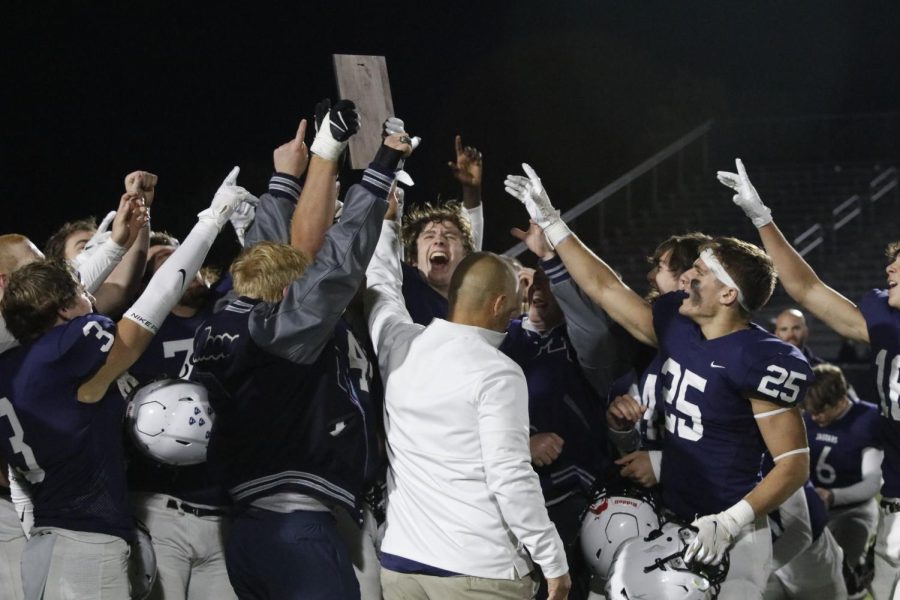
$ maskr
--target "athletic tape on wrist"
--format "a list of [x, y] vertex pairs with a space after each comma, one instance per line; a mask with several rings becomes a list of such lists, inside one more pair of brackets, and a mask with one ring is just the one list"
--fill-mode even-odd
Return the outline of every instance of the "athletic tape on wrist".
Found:
[[727, 286], [736, 289], [738, 302], [746, 311], [751, 312], [745, 303], [743, 294], [740, 288], [729, 274], [710, 248], [707, 248], [700, 253], [700, 257], [719, 281]]

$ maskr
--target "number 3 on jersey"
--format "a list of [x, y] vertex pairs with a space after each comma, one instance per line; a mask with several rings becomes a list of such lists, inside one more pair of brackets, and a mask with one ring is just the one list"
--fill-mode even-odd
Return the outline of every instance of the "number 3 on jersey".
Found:
[[665, 422], [667, 431], [689, 441], [697, 441], [701, 439], [703, 434], [702, 416], [698, 405], [687, 401], [687, 389], [691, 387], [701, 392], [705, 391], [707, 380], [688, 369], [683, 369], [679, 363], [671, 358], [668, 358], [660, 369], [663, 376], [672, 375], [672, 381], [670, 386], [664, 386], [662, 390], [662, 396], [668, 406], [674, 404], [674, 410], [685, 416], [678, 416], [670, 409], [666, 409]]
[[44, 472], [39, 466], [36, 460], [33, 452], [30, 446], [24, 442], [24, 433], [18, 418], [13, 410], [13, 406], [7, 398], [0, 398], [0, 418], [5, 417], [8, 421], [13, 434], [9, 438], [9, 442], [13, 453], [21, 455], [28, 470], [24, 474], [27, 480], [31, 483], [40, 483], [44, 478]]

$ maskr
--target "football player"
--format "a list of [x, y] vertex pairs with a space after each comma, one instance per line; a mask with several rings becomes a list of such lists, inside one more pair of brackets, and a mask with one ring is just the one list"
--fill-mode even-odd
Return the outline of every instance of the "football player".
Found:
[[789, 243], [774, 222], [771, 211], [763, 202], [751, 182], [741, 160], [736, 159], [737, 173], [719, 171], [718, 176], [722, 183], [736, 192], [733, 200], [756, 226], [767, 253], [772, 257], [786, 291], [795, 301], [845, 338], [871, 344], [873, 353], [877, 388], [881, 401], [884, 454], [882, 468], [884, 484], [881, 490], [881, 512], [875, 548], [875, 578], [872, 585], [872, 592], [876, 600], [897, 600], [900, 596], [900, 469], [900, 240], [887, 247], [886, 289], [876, 289], [865, 294], [858, 306], [820, 280], [814, 271]]
[[[761, 597], [769, 571], [772, 545], [765, 517], [803, 484], [808, 475], [808, 449], [798, 404], [813, 374], [799, 351], [750, 322], [751, 314], [766, 304], [775, 286], [775, 273], [771, 262], [759, 248], [732, 238], [719, 238], [701, 248], [700, 256], [685, 276], [690, 282], [690, 293], [676, 292], [660, 297], [652, 306], [622, 283], [613, 270], [589, 251], [561, 220], [534, 170], [523, 164], [527, 176], [507, 176], [506, 191], [524, 203], [531, 217], [543, 230], [579, 286], [613, 318], [639, 340], [658, 347], [665, 360], [661, 368], [660, 393], [665, 405], [665, 431], [660, 479], [665, 507], [683, 520], [693, 521], [699, 532], [690, 545], [684, 559], [718, 564], [730, 548], [731, 568], [722, 589], [728, 597]], [[775, 467], [760, 482], [759, 465], [764, 449], [774, 457]]]
[[[265, 241], [247, 248], [230, 267], [238, 297], [200, 327], [195, 341], [193, 377], [207, 386], [217, 419], [209, 450], [209, 463], [220, 473], [238, 510], [225, 551], [229, 577], [239, 597], [359, 598], [359, 587], [344, 543], [339, 536], [331, 510], [346, 510], [358, 518], [362, 492], [378, 461], [374, 421], [369, 396], [373, 368], [341, 315], [360, 285], [378, 237], [397, 163], [412, 149], [408, 135], [389, 135], [360, 183], [347, 192], [340, 221], [328, 230], [314, 261], [294, 247]], [[328, 185], [333, 188], [337, 160], [357, 126], [352, 103], [337, 103], [323, 120], [311, 149], [312, 156], [306, 189], [319, 165], [330, 170]], [[301, 240], [296, 228], [309, 220], [296, 217], [292, 229], [292, 245]]]
[[[245, 190], [236, 186], [237, 167], [218, 190], [209, 208], [201, 212], [192, 233], [118, 324], [93, 312], [91, 298], [66, 266], [39, 260], [12, 273], [0, 304], [7, 326], [22, 346], [0, 356], [0, 404], [5, 419], [0, 422], [0, 445], [6, 461], [31, 487], [36, 525], [22, 555], [22, 580], [26, 597], [102, 598], [127, 596], [129, 587], [127, 573], [128, 543], [134, 538], [134, 522], [127, 504], [121, 430], [125, 407], [117, 390], [108, 389], [115, 379], [137, 359], [198, 268], [231, 211], [248, 196]], [[147, 219], [138, 197], [126, 194], [129, 244], [137, 237]]]
[[818, 493], [829, 510], [828, 525], [844, 552], [844, 559], [848, 567], [848, 590], [850, 594], [863, 593], [864, 589], [855, 589], [854, 581], [865, 580], [865, 562], [867, 549], [878, 524], [878, 505], [876, 498], [881, 482], [881, 464], [884, 454], [878, 439], [881, 425], [880, 413], [876, 405], [862, 401], [853, 404], [848, 397], [848, 384], [840, 368], [826, 363], [813, 367], [816, 378], [808, 393], [804, 403], [804, 415], [811, 452], [811, 478]]

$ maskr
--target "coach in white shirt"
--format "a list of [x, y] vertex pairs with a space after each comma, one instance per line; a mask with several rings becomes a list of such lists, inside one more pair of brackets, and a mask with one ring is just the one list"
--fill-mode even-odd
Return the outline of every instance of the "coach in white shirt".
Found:
[[504, 262], [491, 253], [472, 253], [457, 266], [449, 286], [449, 320], [435, 319], [427, 328], [411, 322], [401, 294], [401, 273], [396, 222], [386, 220], [368, 272], [366, 303], [369, 324], [385, 387], [385, 423], [389, 464], [386, 532], [382, 544], [382, 584], [385, 598], [533, 598], [537, 587], [532, 560], [542, 568], [552, 599], [566, 597], [570, 583], [563, 544], [546, 512], [538, 478], [530, 465], [527, 382], [520, 368], [498, 350], [509, 320], [517, 311], [516, 277]]

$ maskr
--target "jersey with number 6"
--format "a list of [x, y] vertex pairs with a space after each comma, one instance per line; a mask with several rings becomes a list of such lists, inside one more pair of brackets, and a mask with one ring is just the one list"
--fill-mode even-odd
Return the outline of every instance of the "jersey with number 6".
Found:
[[653, 305], [654, 325], [659, 340], [662, 362], [658, 379], [658, 400], [665, 410], [664, 456], [661, 473], [664, 504], [681, 518], [691, 520], [697, 516], [720, 512], [742, 499], [759, 481], [760, 463], [765, 447], [753, 415], [749, 397], [763, 399], [781, 406], [791, 407], [801, 401], [814, 374], [800, 351], [751, 323], [748, 328], [711, 340], [705, 339], [698, 325], [677, 312], [685, 294], [674, 291], [658, 299]]
[[876, 384], [880, 400], [882, 416], [882, 437], [884, 452], [882, 471], [884, 481], [882, 496], [896, 498], [900, 497], [900, 310], [888, 306], [888, 291], [875, 289], [867, 293], [860, 303], [860, 309], [865, 319], [875, 364]]
[[35, 341], [0, 356], [0, 444], [5, 460], [34, 486], [35, 527], [53, 526], [78, 531], [103, 533], [131, 540], [133, 523], [127, 500], [122, 440], [122, 425], [125, 407], [115, 387], [98, 403], [88, 404], [77, 401], [77, 388], [103, 365], [114, 342], [115, 324], [103, 315], [89, 314], [55, 327]]
[[844, 416], [823, 428], [816, 424], [808, 414], [804, 414], [810, 451], [811, 479], [816, 486], [827, 489], [847, 487], [862, 481], [862, 456], [864, 448], [873, 447], [880, 447], [879, 435], [882, 422], [877, 406], [867, 402], [860, 402], [852, 404]]

